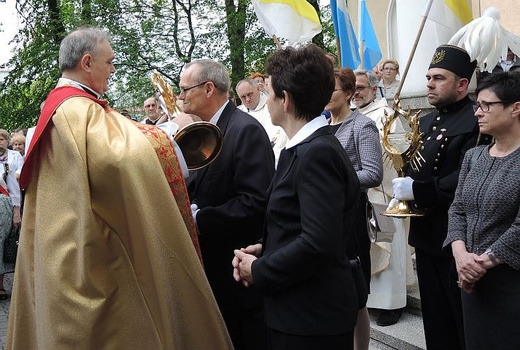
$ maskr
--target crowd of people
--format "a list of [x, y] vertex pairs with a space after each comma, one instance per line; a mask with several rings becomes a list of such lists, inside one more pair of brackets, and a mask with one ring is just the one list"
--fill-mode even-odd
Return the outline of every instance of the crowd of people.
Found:
[[[426, 72], [427, 97], [434, 110], [420, 119], [422, 165], [399, 177], [390, 161], [383, 161], [383, 134], [399, 83], [399, 63], [391, 59], [382, 61], [375, 70], [341, 68], [315, 44], [277, 50], [266, 60], [266, 75], [256, 72], [238, 82], [233, 90], [226, 66], [212, 59], [199, 59], [186, 64], [181, 74], [174, 116], [159, 94], [144, 99], [145, 118], [137, 123], [126, 111], [116, 112], [101, 98], [115, 69], [109, 35], [99, 27], [82, 27], [69, 33], [60, 44], [59, 64], [62, 75], [46, 101], [35, 129], [0, 133], [0, 244], [15, 229], [21, 229], [16, 266], [4, 262], [0, 248], [0, 301], [12, 297], [6, 349], [54, 348], [248, 349], [369, 349], [371, 309], [380, 327], [398, 323], [406, 303], [407, 285], [414, 282], [411, 257], [414, 248], [427, 349], [520, 349], [513, 330], [515, 317], [520, 314], [520, 238], [520, 181], [516, 178], [520, 148], [520, 72], [496, 72], [479, 80], [474, 102], [467, 91], [476, 66], [465, 50], [447, 44], [438, 47]], [[195, 120], [214, 124], [223, 132], [222, 148], [217, 158], [201, 169], [190, 169], [173, 135]], [[366, 214], [368, 201], [391, 207], [396, 200], [406, 201], [423, 216], [392, 219], [396, 229], [392, 242], [370, 242]], [[15, 271], [12, 296], [3, 287], [3, 274]], [[404, 135], [407, 126], [398, 121], [388, 130], [396, 135]]]

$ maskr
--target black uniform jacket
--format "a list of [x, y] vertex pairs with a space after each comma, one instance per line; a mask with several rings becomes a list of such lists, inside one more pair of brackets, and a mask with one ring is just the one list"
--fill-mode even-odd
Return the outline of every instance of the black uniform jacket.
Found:
[[448, 210], [453, 200], [458, 181], [459, 172], [462, 161], [467, 150], [474, 147], [479, 143], [489, 143], [489, 137], [479, 134], [478, 124], [472, 107], [473, 103], [467, 95], [465, 98], [439, 110], [432, 112], [420, 119], [420, 128], [423, 135], [423, 143], [421, 153], [425, 161], [417, 173], [410, 169], [407, 175], [414, 179], [413, 188], [416, 207], [425, 211], [426, 215], [422, 217], [413, 217], [411, 221], [409, 241], [410, 245], [417, 247], [433, 255], [451, 254], [451, 252], [443, 252], [442, 246], [447, 234]]

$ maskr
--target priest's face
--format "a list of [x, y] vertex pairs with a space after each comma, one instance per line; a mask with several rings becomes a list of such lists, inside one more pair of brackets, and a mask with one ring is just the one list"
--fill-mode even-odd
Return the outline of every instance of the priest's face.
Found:
[[237, 87], [237, 92], [241, 101], [248, 110], [254, 110], [258, 105], [260, 101], [260, 92], [258, 87], [254, 87], [248, 82], [243, 82]]
[[160, 112], [158, 102], [154, 99], [156, 98], [148, 98], [144, 103], [144, 109], [146, 114], [149, 119], [154, 121], [160, 117]]
[[370, 87], [369, 81], [366, 75], [362, 74], [363, 75], [356, 75], [356, 80], [355, 91], [354, 96], [352, 100], [354, 105], [358, 108], [362, 108], [366, 106], [376, 99], [376, 94], [377, 86]]
[[113, 63], [114, 57], [114, 53], [108, 41], [104, 41], [99, 43], [95, 52], [91, 54], [91, 60], [87, 66], [88, 70], [88, 86], [98, 93], [102, 94], [107, 91], [110, 77], [116, 71]]

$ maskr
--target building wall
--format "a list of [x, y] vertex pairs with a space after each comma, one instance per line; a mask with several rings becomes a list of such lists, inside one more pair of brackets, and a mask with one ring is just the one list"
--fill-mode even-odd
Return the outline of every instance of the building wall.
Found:
[[[520, 36], [520, 22], [518, 19], [518, 10], [520, 10], [520, 0], [472, 0], [473, 18], [480, 17], [483, 12], [489, 7], [493, 6], [499, 9], [501, 14], [500, 22], [503, 27], [515, 34]], [[388, 58], [388, 46], [386, 33], [387, 11], [390, 0], [366, 0], [367, 5], [379, 42], [383, 54], [383, 58]], [[358, 6], [359, 0], [347, 0], [354, 27], [357, 33], [358, 19]], [[436, 1], [444, 1], [442, 0], [433, 0]]]
[[[425, 96], [426, 90], [425, 73], [436, 45], [430, 45], [429, 37], [426, 41], [421, 39], [404, 84], [401, 94], [401, 102], [404, 107], [410, 107], [414, 110], [421, 109], [423, 113], [428, 112], [431, 108]], [[404, 71], [409, 53], [402, 53], [401, 58], [395, 57], [388, 57], [387, 26], [387, 13], [391, 0], [365, 0], [376, 32], [383, 55], [383, 59], [390, 58], [398, 59], [401, 66], [401, 74]], [[520, 1], [516, 0], [472, 0], [473, 17], [477, 18], [490, 6], [496, 7], [500, 10], [501, 16], [500, 23], [507, 29], [515, 34], [520, 36], [520, 23], [515, 17], [520, 7]], [[400, 40], [400, 46], [409, 46], [410, 51], [418, 30], [420, 19], [411, 19], [403, 18], [412, 27], [410, 33], [406, 33], [409, 38], [403, 38], [405, 44]], [[351, 15], [356, 33], [358, 30], [358, 9], [359, 0], [347, 0], [349, 11]], [[409, 0], [411, 4], [416, 5], [416, 1], [426, 3], [426, 0]], [[427, 21], [425, 29], [433, 25], [433, 22]], [[470, 90], [475, 88], [475, 83], [473, 80]]]

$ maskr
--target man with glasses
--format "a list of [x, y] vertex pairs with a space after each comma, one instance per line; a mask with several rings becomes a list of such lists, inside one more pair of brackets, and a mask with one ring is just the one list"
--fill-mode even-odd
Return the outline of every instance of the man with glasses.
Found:
[[392, 112], [392, 110], [388, 105], [387, 101], [383, 98], [377, 99], [377, 92], [379, 80], [374, 72], [360, 69], [354, 71], [356, 78], [355, 94], [352, 100], [353, 104], [358, 108], [359, 112], [369, 117], [376, 122], [379, 131], [382, 132], [383, 126], [382, 117], [383, 119], [385, 110], [389, 116]]
[[267, 190], [274, 172], [274, 156], [270, 141], [262, 125], [250, 115], [238, 109], [228, 98], [228, 91], [231, 83], [226, 67], [220, 63], [209, 59], [194, 61], [186, 65], [181, 75], [179, 99], [183, 101], [185, 113], [193, 114], [208, 122], [216, 124], [221, 130], [224, 136], [223, 145], [220, 155], [207, 167], [197, 171], [188, 181], [188, 187], [193, 213], [199, 233], [199, 240], [206, 273], [233, 342], [235, 349], [266, 349], [266, 329], [262, 313], [262, 296], [253, 288], [247, 288], [233, 279], [233, 269], [231, 262], [234, 257], [234, 250], [253, 244], [262, 237], [267, 200]]
[[[411, 267], [411, 257], [408, 249], [405, 224], [404, 220], [394, 219], [396, 230], [392, 243], [364, 243], [369, 245], [371, 260], [371, 269], [370, 294], [366, 306], [371, 309], [378, 309], [376, 323], [380, 326], [389, 326], [398, 322], [402, 314], [402, 310], [406, 305], [407, 266]], [[356, 80], [356, 90], [352, 102], [358, 107], [360, 112], [366, 115], [375, 122], [381, 139], [383, 135], [383, 123], [385, 115], [391, 115], [394, 111], [389, 107], [386, 98], [377, 98], [377, 93], [379, 80], [373, 71], [355, 70]], [[382, 185], [368, 190], [368, 196], [371, 203], [375, 203], [386, 206], [392, 196], [392, 180], [398, 175], [390, 161], [384, 161]], [[402, 126], [397, 119], [392, 128], [392, 132], [402, 132]]]
[[150, 97], [145, 100], [144, 105], [144, 109], [146, 116], [141, 122], [142, 124], [157, 125], [161, 124], [169, 120], [166, 115], [161, 115], [160, 110], [159, 103], [154, 97]]
[[395, 199], [413, 201], [413, 206], [425, 212], [424, 216], [411, 218], [409, 243], [416, 248], [416, 260], [427, 349], [461, 349], [465, 348], [460, 290], [457, 286], [457, 276], [454, 259], [450, 250], [441, 250], [447, 234], [448, 210], [453, 200], [461, 164], [466, 151], [480, 143], [487, 143], [489, 138], [479, 134], [479, 130], [473, 109], [473, 103], [468, 96], [468, 87], [476, 65], [476, 61], [471, 62], [468, 52], [458, 47], [449, 45], [442, 45], [436, 49], [426, 75], [429, 103], [436, 107], [435, 111], [421, 118], [420, 126], [423, 145], [420, 151], [424, 162], [417, 172], [410, 170], [405, 178], [398, 178], [393, 181]]

